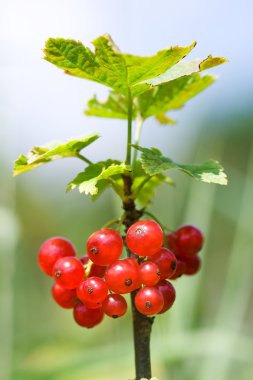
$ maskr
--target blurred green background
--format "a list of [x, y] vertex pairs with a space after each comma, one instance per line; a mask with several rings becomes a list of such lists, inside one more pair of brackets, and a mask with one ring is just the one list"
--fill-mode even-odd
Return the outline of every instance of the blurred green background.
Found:
[[225, 1], [221, 4], [215, 0], [206, 12], [206, 2], [192, 1], [190, 10], [188, 2], [180, 0], [177, 5], [158, 0], [155, 9], [152, 1], [130, 1], [122, 3], [112, 0], [103, 3], [98, 1], [51, 1], [38, 2], [2, 1], [1, 30], [2, 59], [0, 78], [2, 91], [0, 97], [0, 158], [1, 162], [0, 183], [0, 303], [1, 311], [0, 378], [4, 380], [121, 380], [134, 378], [133, 348], [130, 313], [118, 320], [105, 319], [101, 325], [91, 330], [82, 329], [73, 322], [71, 311], [60, 309], [50, 297], [51, 280], [43, 275], [38, 268], [36, 255], [39, 247], [46, 238], [58, 235], [71, 239], [81, 255], [85, 253], [85, 241], [94, 230], [100, 228], [107, 220], [120, 214], [121, 209], [118, 201], [109, 190], [95, 203], [77, 192], [65, 193], [65, 184], [82, 168], [82, 164], [71, 160], [62, 160], [15, 179], [11, 177], [12, 162], [21, 152], [25, 154], [33, 144], [42, 144], [50, 140], [86, 135], [87, 131], [98, 131], [102, 138], [89, 151], [91, 160], [109, 157], [124, 158], [125, 126], [123, 122], [83, 118], [82, 110], [87, 100], [95, 93], [104, 96], [107, 91], [97, 85], [65, 76], [40, 58], [44, 41], [51, 36], [73, 37], [86, 42], [105, 32], [110, 32], [122, 50], [142, 55], [151, 54], [169, 44], [186, 44], [197, 38], [200, 47], [190, 56], [223, 55], [230, 59], [230, 64], [215, 68], [214, 72], [222, 75], [217, 83], [193, 100], [182, 110], [172, 115], [179, 123], [174, 127], [161, 127], [150, 119], [143, 131], [142, 146], [155, 145], [179, 162], [200, 162], [213, 157], [223, 163], [229, 178], [228, 188], [196, 182], [181, 173], [173, 176], [177, 183], [176, 189], [162, 187], [150, 208], [165, 224], [173, 228], [185, 223], [194, 224], [204, 231], [206, 242], [202, 252], [203, 266], [198, 276], [176, 280], [177, 300], [171, 311], [157, 318], [153, 327], [152, 346], [153, 374], [161, 380], [252, 380], [253, 376], [253, 280], [253, 232], [251, 220], [253, 214], [252, 79], [249, 74], [252, 51], [248, 50], [251, 3], [246, 1], [239, 3]]

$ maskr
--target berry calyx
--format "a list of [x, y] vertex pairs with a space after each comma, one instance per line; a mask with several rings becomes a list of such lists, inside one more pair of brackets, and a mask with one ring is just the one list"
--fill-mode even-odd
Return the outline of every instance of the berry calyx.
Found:
[[80, 283], [77, 289], [77, 293], [78, 297], [81, 301], [85, 303], [88, 302], [94, 303], [103, 302], [106, 297], [108, 293], [108, 287], [104, 280], [98, 277], [90, 277]]
[[43, 272], [50, 276], [53, 276], [53, 267], [57, 260], [63, 257], [72, 256], [76, 256], [76, 250], [73, 244], [67, 239], [60, 237], [54, 237], [45, 241], [41, 246], [38, 253], [38, 262], [40, 267]]
[[121, 317], [122, 316], [126, 313], [127, 309], [127, 303], [124, 297], [119, 294], [109, 294], [104, 301], [102, 306], [104, 313], [110, 317], [115, 318]]
[[172, 251], [164, 247], [161, 247], [163, 248], [149, 259], [149, 260], [157, 265], [159, 269], [160, 273], [160, 279], [164, 279], [171, 278], [175, 272], [176, 270], [177, 265], [177, 261], [176, 257]]
[[139, 269], [140, 271], [140, 277], [141, 283], [148, 286], [152, 286], [156, 284], [157, 284], [160, 279], [160, 271], [158, 267], [154, 262], [150, 261], [147, 261], [141, 264]]
[[104, 228], [93, 233], [89, 238], [87, 242], [87, 253], [89, 257], [92, 262], [98, 265], [104, 266], [109, 265], [119, 258], [122, 252], [123, 248], [123, 241], [121, 235], [116, 231], [112, 229], [108, 228]]
[[124, 294], [131, 292], [136, 289], [141, 285], [139, 277], [139, 266], [137, 262], [134, 258], [125, 258], [127, 259], [118, 260], [109, 266], [106, 271], [105, 275], [105, 279], [110, 290], [116, 293]]
[[138, 291], [135, 297], [135, 305], [138, 311], [143, 314], [146, 315], [151, 315], [159, 313], [162, 309], [164, 304], [164, 301], [162, 293], [155, 287], [144, 287]]
[[73, 313], [74, 319], [78, 325], [83, 326], [81, 327], [91, 328], [97, 325], [103, 320], [104, 314], [102, 308], [89, 309], [85, 304], [77, 304], [74, 308]]
[[53, 271], [53, 275], [55, 280], [57, 284], [61, 285], [63, 288], [68, 289], [73, 289], [77, 288], [81, 281], [83, 280], [84, 276], [84, 270], [83, 266], [79, 260], [75, 257], [64, 257], [60, 259], [54, 264]]
[[55, 283], [52, 287], [51, 292], [52, 290], [52, 295], [55, 301], [63, 308], [70, 309], [68, 308], [73, 308], [77, 302], [77, 297], [76, 290], [74, 289], [66, 289], [59, 285], [60, 284]]
[[164, 313], [171, 308], [174, 303], [176, 297], [176, 293], [175, 289], [172, 284], [168, 281], [164, 280], [161, 280], [156, 286], [158, 289], [162, 294], [164, 299], [164, 303], [163, 307], [158, 314], [160, 314]]
[[159, 225], [159, 224], [151, 220], [142, 220], [133, 224], [128, 230], [126, 236], [126, 243], [129, 249], [134, 253], [140, 256], [151, 256], [161, 249], [163, 242], [163, 231]]

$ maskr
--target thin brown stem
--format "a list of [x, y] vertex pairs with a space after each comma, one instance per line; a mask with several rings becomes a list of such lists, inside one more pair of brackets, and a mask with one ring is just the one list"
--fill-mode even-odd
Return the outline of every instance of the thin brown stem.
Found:
[[[135, 358], [136, 380], [140, 380], [141, 378], [145, 378], [149, 379], [152, 377], [151, 370], [150, 347], [150, 343], [151, 331], [154, 318], [151, 318], [139, 313], [135, 306], [134, 300], [137, 290], [131, 293], [132, 314], [133, 322], [134, 346], [135, 354]], [[123, 223], [126, 230], [142, 216], [143, 210], [137, 210], [134, 201], [132, 197], [132, 192], [131, 188], [132, 184], [132, 177], [123, 174], [124, 190], [124, 195], [123, 208], [125, 211], [125, 219]], [[136, 256], [128, 250], [128, 257]]]

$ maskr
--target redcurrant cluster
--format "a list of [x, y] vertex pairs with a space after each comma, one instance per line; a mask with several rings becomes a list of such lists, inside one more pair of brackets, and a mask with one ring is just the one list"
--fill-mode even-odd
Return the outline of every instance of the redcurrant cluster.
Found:
[[93, 233], [87, 240], [87, 255], [80, 258], [76, 258], [76, 250], [69, 240], [59, 237], [52, 238], [44, 242], [39, 251], [38, 259], [40, 267], [46, 274], [54, 278], [55, 282], [52, 288], [52, 294], [55, 301], [63, 308], [73, 308], [74, 320], [81, 326], [89, 328], [99, 324], [102, 320], [105, 314], [113, 318], [121, 317], [127, 312], [127, 303], [123, 295], [135, 291], [135, 305], [138, 311], [145, 315], [161, 314], [170, 309], [175, 300], [176, 294], [173, 286], [167, 279], [174, 279], [183, 274], [193, 274], [199, 269], [200, 261], [196, 254], [201, 248], [203, 241], [203, 237], [200, 231], [191, 226], [183, 226], [173, 233], [167, 235], [168, 245], [170, 249], [163, 247], [164, 235], [159, 224], [151, 220], [141, 220], [132, 225], [127, 231], [125, 242], [128, 249], [131, 253], [131, 257], [121, 258], [123, 247], [123, 239], [117, 231], [109, 228], [104, 228]]

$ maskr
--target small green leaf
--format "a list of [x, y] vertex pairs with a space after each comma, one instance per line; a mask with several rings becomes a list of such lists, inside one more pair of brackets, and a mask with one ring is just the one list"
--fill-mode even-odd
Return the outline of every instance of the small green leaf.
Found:
[[[85, 110], [85, 114], [91, 116], [104, 117], [109, 118], [128, 119], [128, 110], [127, 97], [113, 91], [112, 91], [106, 101], [100, 101], [94, 96], [87, 104], [89, 108]], [[133, 119], [135, 116], [133, 114]]]
[[102, 187], [104, 190], [104, 181], [109, 181], [115, 176], [125, 173], [129, 173], [132, 169], [124, 163], [116, 163], [110, 160], [103, 162], [99, 162], [95, 164], [89, 165], [84, 171], [80, 173], [68, 184], [67, 191], [75, 189], [78, 186], [80, 193], [84, 192], [87, 196], [89, 194], [93, 196], [97, 195], [99, 190], [99, 184], [101, 187], [101, 180], [103, 185]]
[[86, 147], [96, 140], [100, 137], [96, 134], [95, 134], [88, 137], [69, 141], [65, 143], [50, 143], [46, 146], [39, 147], [35, 147], [30, 150], [27, 156], [21, 155], [19, 157], [14, 164], [14, 176], [34, 169], [44, 164], [52, 161], [58, 159], [68, 157], [74, 157], [78, 156], [79, 152]]
[[227, 185], [227, 177], [222, 166], [218, 162], [214, 160], [208, 160], [202, 164], [190, 165], [179, 164], [164, 156], [162, 154], [158, 149], [153, 148], [149, 149], [140, 147], [135, 145], [131, 145], [136, 149], [142, 152], [140, 159], [143, 168], [148, 175], [155, 175], [163, 172], [169, 170], [177, 169], [195, 178], [204, 182], [220, 184], [221, 185]]
[[[136, 199], [140, 204], [142, 206], [146, 206], [151, 202], [154, 197], [157, 188], [163, 183], [174, 186], [174, 184], [173, 180], [171, 178], [167, 177], [162, 174], [158, 174], [156, 175], [150, 177], [150, 178], [144, 185], [138, 193]], [[142, 176], [136, 178], [132, 187], [133, 193], [135, 193], [135, 192], [141, 184], [147, 177], [148, 176]]]
[[203, 76], [199, 74], [195, 74], [188, 76], [184, 76], [180, 78], [174, 80], [167, 83], [162, 84], [156, 87], [151, 90], [140, 95], [138, 99], [138, 103], [139, 111], [143, 119], [145, 119], [151, 116], [156, 116], [160, 122], [161, 118], [159, 115], [166, 113], [166, 112], [177, 109], [181, 107], [189, 100], [205, 89], [214, 82], [215, 78], [216, 77], [207, 75]]

